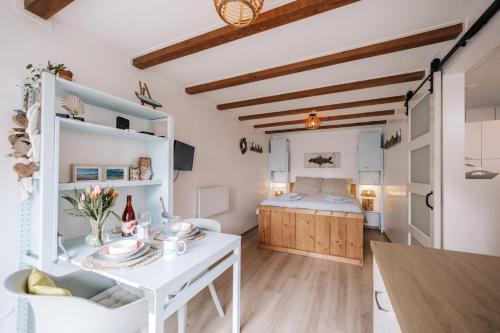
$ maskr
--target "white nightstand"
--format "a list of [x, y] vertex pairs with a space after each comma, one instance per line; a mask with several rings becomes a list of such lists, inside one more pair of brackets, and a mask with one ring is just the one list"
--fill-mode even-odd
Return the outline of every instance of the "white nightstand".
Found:
[[379, 229], [381, 224], [381, 214], [383, 213], [376, 211], [367, 211], [363, 212], [365, 213], [364, 227], [370, 228], [374, 228]]

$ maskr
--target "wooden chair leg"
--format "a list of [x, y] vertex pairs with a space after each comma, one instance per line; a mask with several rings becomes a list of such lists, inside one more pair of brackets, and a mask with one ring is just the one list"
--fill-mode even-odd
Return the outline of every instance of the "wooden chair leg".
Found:
[[222, 307], [213, 283], [210, 283], [208, 286], [209, 289], [214, 303], [217, 310], [219, 316], [222, 317], [224, 316], [224, 311]]

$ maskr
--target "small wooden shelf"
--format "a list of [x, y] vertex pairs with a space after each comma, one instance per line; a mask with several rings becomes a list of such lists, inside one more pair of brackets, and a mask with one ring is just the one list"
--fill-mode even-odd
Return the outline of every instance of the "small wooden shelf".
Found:
[[108, 110], [110, 110], [131, 116], [149, 120], [166, 119], [170, 116], [163, 111], [155, 110], [137, 103], [118, 97], [108, 94], [107, 93], [60, 78], [56, 78], [55, 90], [56, 96], [77, 95], [84, 103]]
[[62, 129], [67, 129], [67, 130], [84, 132], [101, 135], [111, 136], [120, 138], [124, 139], [140, 141], [145, 142], [156, 142], [167, 141], [168, 139], [162, 137], [134, 132], [131, 132], [124, 130], [102, 125], [64, 118], [59, 118], [59, 122]]
[[121, 180], [98, 182], [89, 182], [67, 183], [59, 183], [59, 191], [71, 190], [76, 189], [84, 189], [90, 186], [99, 186], [103, 188], [107, 188], [110, 187], [114, 188], [127, 187], [150, 186], [162, 185], [164, 183], [160, 178], [159, 180], [153, 179], [154, 180], [140, 181], [127, 181]]

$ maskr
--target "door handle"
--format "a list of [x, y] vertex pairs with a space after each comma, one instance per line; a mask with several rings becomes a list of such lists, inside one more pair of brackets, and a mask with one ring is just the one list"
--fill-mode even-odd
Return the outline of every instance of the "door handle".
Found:
[[378, 295], [383, 293], [384, 292], [376, 291], [374, 296], [377, 308], [378, 308], [378, 310], [385, 312], [392, 316], [395, 316], [395, 313], [390, 311], [386, 309], [381, 306], [378, 299]]
[[432, 210], [433, 210], [433, 206], [430, 205], [429, 200], [430, 196], [433, 195], [433, 191], [431, 191], [428, 193], [427, 194], [425, 198], [426, 206]]

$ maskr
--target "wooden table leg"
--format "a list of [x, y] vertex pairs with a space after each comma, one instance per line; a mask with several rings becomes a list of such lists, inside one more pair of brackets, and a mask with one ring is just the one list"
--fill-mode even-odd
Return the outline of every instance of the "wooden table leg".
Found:
[[240, 333], [240, 285], [241, 275], [240, 277], [241, 271], [241, 242], [234, 250], [234, 255], [236, 256], [236, 260], [233, 264], [233, 294], [232, 329], [232, 333]]
[[149, 304], [148, 325], [148, 333], [165, 333], [164, 326], [163, 314], [164, 310], [165, 299], [164, 290], [156, 290], [148, 299]]
[[184, 304], [178, 311], [178, 333], [185, 333], [186, 331], [187, 310], [187, 304]]

